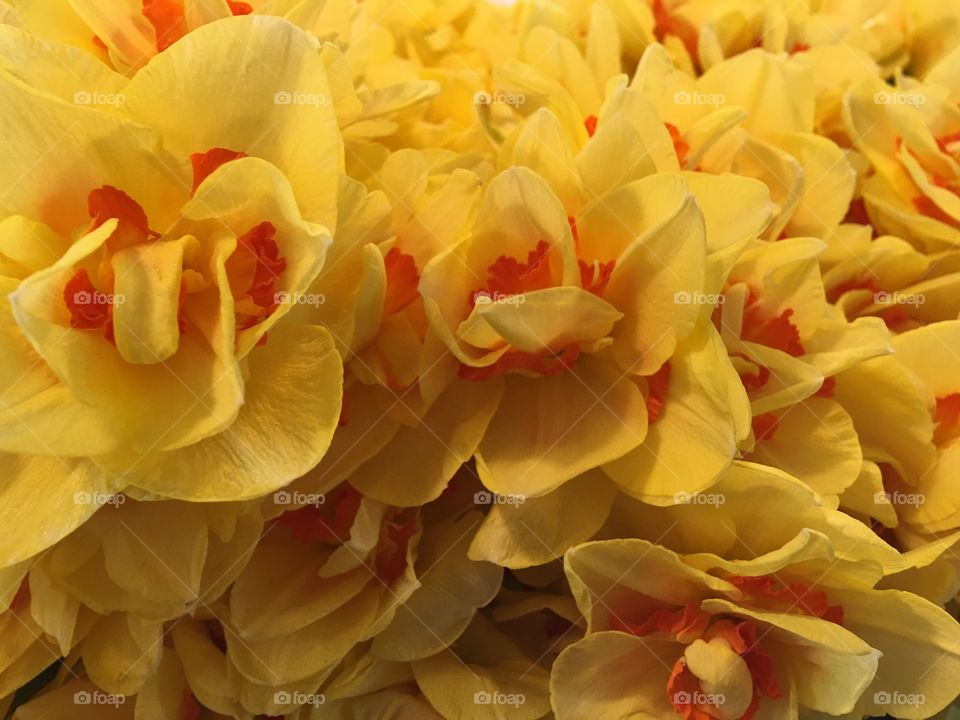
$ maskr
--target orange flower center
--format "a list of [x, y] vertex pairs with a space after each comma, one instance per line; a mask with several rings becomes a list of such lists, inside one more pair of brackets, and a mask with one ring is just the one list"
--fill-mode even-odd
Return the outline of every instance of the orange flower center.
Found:
[[936, 425], [934, 436], [934, 441], [937, 446], [943, 445], [949, 441], [960, 436], [960, 392], [936, 398], [936, 409], [934, 418]]
[[681, 167], [685, 165], [690, 148], [688, 143], [684, 141], [678, 128], [671, 123], [665, 122], [664, 124], [668, 131], [676, 153], [679, 163]]
[[751, 291], [744, 312], [741, 334], [741, 338], [745, 341], [763, 345], [780, 350], [794, 357], [799, 357], [805, 354], [805, 349], [801, 343], [798, 329], [791, 320], [795, 310], [789, 308], [774, 316], [770, 316], [757, 302], [755, 294]]
[[652, 375], [647, 377], [648, 389], [648, 393], [646, 401], [646, 405], [648, 416], [648, 423], [652, 424], [657, 421], [662, 413], [669, 385], [671, 368], [667, 361]]
[[[763, 698], [774, 699], [783, 696], [777, 683], [772, 660], [758, 645], [757, 628], [753, 622], [726, 618], [714, 621], [704, 634], [703, 639], [709, 641], [720, 637], [745, 661], [753, 682], [753, 695], [750, 705], [738, 720], [750, 720], [755, 714]], [[681, 656], [673, 666], [667, 684], [667, 694], [675, 710], [686, 720], [710, 720], [721, 717], [715, 705], [710, 704], [708, 695], [702, 691], [699, 678], [688, 668], [685, 657]]]
[[401, 251], [398, 247], [393, 246], [384, 258], [386, 277], [386, 291], [384, 305], [384, 309], [387, 314], [394, 314], [404, 309], [420, 297], [419, 290], [420, 275], [419, 270], [413, 257]]
[[[142, 0], [142, 14], [148, 20], [155, 30], [157, 51], [161, 52], [186, 35], [188, 31], [183, 0]], [[232, 0], [227, 0], [228, 7], [234, 16], [249, 14], [253, 12], [252, 6], [245, 2], [236, 2]]]
[[830, 605], [827, 593], [813, 589], [809, 586], [801, 583], [783, 583], [772, 576], [751, 577], [735, 576], [728, 580], [741, 591], [751, 604], [770, 610], [776, 610], [782, 612], [791, 612], [795, 611], [842, 625], [844, 612], [841, 605]]
[[597, 129], [598, 119], [596, 115], [589, 115], [584, 121], [584, 125], [589, 137], [593, 137]]
[[162, 52], [186, 34], [187, 30], [183, 0], [142, 0], [142, 13], [154, 28], [156, 37], [156, 48], [158, 52]]
[[362, 495], [346, 482], [326, 494], [322, 504], [307, 506], [299, 509], [286, 512], [278, 518], [278, 524], [291, 528], [291, 536], [294, 540], [304, 543], [313, 543], [318, 542], [339, 544], [347, 541], [362, 500]]
[[380, 540], [381, 544], [374, 561], [376, 575], [385, 584], [389, 586], [402, 576], [407, 567], [407, 554], [410, 541], [417, 530], [416, 522], [413, 516], [399, 521], [387, 521], [384, 525]]
[[[751, 720], [762, 698], [778, 698], [782, 694], [777, 684], [771, 659], [758, 645], [756, 625], [752, 622], [713, 616], [701, 610], [698, 603], [689, 603], [679, 609], [660, 609], [649, 614], [639, 622], [626, 622], [614, 616], [610, 622], [610, 629], [628, 633], [642, 637], [654, 635], [675, 640], [685, 645], [701, 639], [708, 642], [718, 637], [723, 639], [731, 649], [744, 659], [753, 680], [753, 697], [749, 707], [739, 720]], [[675, 710], [686, 720], [712, 720], [720, 716], [707, 700], [709, 699], [702, 690], [699, 679], [687, 666], [685, 657], [681, 655], [672, 668], [666, 687], [668, 697]]]
[[554, 283], [549, 262], [549, 244], [544, 240], [540, 240], [534, 249], [529, 252], [525, 262], [503, 255], [498, 258], [487, 269], [487, 284], [471, 293], [469, 299], [472, 308], [475, 304], [478, 296], [511, 296], [553, 287]]
[[235, 292], [237, 321], [237, 330], [243, 330], [253, 327], [271, 315], [279, 304], [275, 285], [287, 266], [286, 259], [279, 255], [279, 249], [274, 239], [276, 228], [272, 223], [264, 221], [255, 226], [239, 238], [237, 247], [227, 260], [226, 267], [229, 276], [237, 280], [237, 286], [247, 288], [239, 293]]
[[240, 158], [247, 157], [247, 153], [216, 147], [202, 153], [195, 153], [190, 156], [193, 170], [193, 179], [192, 192], [194, 193], [205, 179], [223, 164]]
[[[128, 247], [158, 239], [159, 234], [149, 229], [147, 216], [142, 207], [126, 193], [113, 186], [103, 186], [88, 193], [88, 212], [92, 220], [87, 232], [95, 230], [111, 219], [118, 219], [117, 227], [105, 243], [104, 252], [108, 256]], [[109, 266], [103, 266], [96, 284], [85, 267], [77, 269], [66, 283], [63, 292], [64, 303], [70, 315], [69, 326], [79, 330], [103, 330], [104, 336], [111, 344], [115, 343], [113, 320], [113, 292], [114, 280]], [[181, 332], [185, 332], [185, 321], [181, 316], [179, 320]]]
[[654, 0], [652, 8], [655, 22], [654, 31], [655, 36], [660, 43], [664, 43], [666, 36], [671, 35], [678, 37], [683, 43], [692, 60], [696, 65], [698, 56], [697, 47], [698, 43], [697, 32], [695, 28], [670, 13], [666, 6], [664, 0]]

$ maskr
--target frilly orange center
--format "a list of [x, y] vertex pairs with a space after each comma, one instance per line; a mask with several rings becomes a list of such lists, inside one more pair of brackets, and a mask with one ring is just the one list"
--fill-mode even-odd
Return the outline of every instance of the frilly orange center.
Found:
[[598, 119], [596, 115], [589, 115], [584, 121], [584, 126], [587, 132], [589, 137], [593, 137], [597, 129]]
[[679, 164], [683, 167], [686, 162], [690, 148], [689, 144], [683, 140], [682, 135], [677, 127], [671, 123], [665, 122], [664, 124], [670, 136]]
[[[155, 30], [157, 51], [161, 52], [186, 35], [189, 29], [186, 22], [185, 9], [183, 0], [142, 0], [142, 14], [148, 20]], [[233, 16], [249, 14], [253, 12], [252, 6], [245, 2], [237, 2], [233, 0], [227, 0], [227, 4]]]
[[842, 605], [830, 605], [828, 596], [826, 592], [814, 589], [804, 583], [790, 582], [785, 583], [770, 575], [754, 577], [734, 576], [728, 581], [741, 591], [750, 605], [788, 613], [795, 612], [829, 621], [842, 626], [844, 614]]
[[[609, 629], [628, 633], [641, 637], [654, 635], [666, 639], [671, 639], [686, 645], [700, 638], [708, 642], [718, 637], [723, 639], [731, 649], [744, 659], [753, 680], [753, 696], [750, 706], [738, 720], [750, 720], [756, 712], [762, 698], [776, 699], [782, 694], [777, 684], [772, 661], [758, 645], [757, 628], [753, 622], [714, 616], [701, 610], [698, 603], [692, 602], [679, 609], [661, 609], [653, 611], [639, 622], [626, 622], [615, 616], [611, 617]], [[676, 712], [686, 720], [713, 720], [719, 716], [710, 705], [697, 702], [704, 696], [699, 679], [687, 667], [685, 658], [681, 655], [672, 668], [666, 687], [668, 697]]]
[[793, 308], [788, 308], [775, 315], [770, 315], [758, 302], [756, 293], [751, 289], [744, 311], [741, 333], [742, 340], [777, 349], [794, 357], [800, 357], [806, 353], [800, 339], [799, 331], [790, 318], [795, 314]]
[[648, 391], [646, 402], [646, 406], [648, 418], [648, 423], [652, 424], [659, 419], [663, 410], [666, 397], [669, 387], [671, 368], [669, 362], [665, 362], [653, 375], [647, 377]]
[[[486, 285], [470, 293], [468, 301], [471, 308], [476, 305], [478, 297], [505, 298], [556, 286], [549, 260], [549, 244], [541, 239], [534, 249], [529, 252], [525, 262], [502, 255], [490, 265], [487, 272], [488, 277]], [[461, 379], [472, 381], [482, 381], [498, 375], [520, 371], [546, 376], [558, 375], [573, 367], [581, 352], [578, 345], [572, 344], [551, 353], [539, 354], [514, 351], [507, 351], [491, 365], [477, 368], [461, 364], [458, 375]]]
[[394, 246], [387, 253], [384, 259], [386, 278], [386, 290], [384, 304], [384, 311], [388, 314], [393, 314], [401, 311], [420, 298], [419, 290], [420, 274], [414, 258]]
[[216, 147], [201, 153], [192, 153], [191, 160], [193, 175], [192, 191], [194, 194], [202, 182], [217, 169], [228, 162], [248, 156], [243, 152], [220, 147]]
[[655, 36], [660, 43], [664, 43], [665, 39], [671, 35], [681, 39], [692, 61], [696, 66], [698, 58], [698, 35], [695, 27], [671, 13], [663, 0], [654, 0], [652, 8], [655, 22], [654, 31]]
[[275, 240], [276, 228], [272, 223], [264, 221], [258, 224], [238, 238], [237, 247], [227, 260], [226, 269], [232, 280], [236, 280], [236, 287], [246, 289], [234, 292], [236, 302], [237, 330], [245, 330], [255, 326], [271, 315], [279, 305], [277, 294], [277, 282], [287, 266], [286, 259], [279, 254], [279, 249]]
[[276, 520], [280, 525], [290, 528], [292, 539], [304, 543], [314, 543], [318, 542], [339, 544], [347, 541], [362, 500], [362, 495], [346, 482], [326, 493], [323, 503], [285, 512]]
[[954, 393], [936, 398], [936, 409], [934, 419], [936, 426], [934, 434], [934, 441], [937, 446], [941, 446], [960, 436], [960, 393]]
[[409, 544], [417, 529], [415, 517], [401, 518], [396, 519], [385, 522], [381, 533], [380, 544], [374, 561], [375, 573], [384, 584], [389, 586], [402, 576], [407, 567], [407, 555]]
[[[66, 282], [63, 293], [64, 303], [70, 315], [69, 326], [79, 330], [103, 329], [104, 337], [111, 343], [115, 343], [113, 321], [113, 295], [114, 279], [107, 259], [112, 254], [131, 246], [159, 239], [159, 234], [149, 229], [148, 219], [142, 206], [121, 190], [112, 186], [103, 186], [88, 193], [88, 212], [92, 221], [88, 232], [95, 230], [111, 219], [116, 219], [119, 223], [104, 245], [104, 260], [101, 264], [96, 283], [87, 268], [78, 268]], [[185, 330], [185, 324], [180, 320], [181, 333]]]
[[180, 0], [142, 0], [142, 14], [150, 23], [155, 31], [157, 52], [162, 52], [186, 34], [187, 28], [185, 17], [184, 3]]
[[772, 438], [776, 433], [779, 428], [779, 418], [773, 413], [764, 413], [753, 417], [752, 422], [752, 426], [756, 441], [759, 442]]
[[[721, 618], [713, 622], [702, 636], [708, 642], [719, 637], [745, 661], [753, 682], [753, 695], [750, 705], [738, 720], [750, 720], [756, 714], [762, 698], [775, 699], [781, 697], [782, 693], [777, 683], [772, 659], [759, 646], [756, 624], [751, 621]], [[688, 668], [685, 659], [682, 655], [674, 664], [667, 683], [667, 694], [675, 710], [686, 720], [711, 720], [720, 717], [716, 712], [716, 707], [695, 703], [703, 694], [699, 679]]]

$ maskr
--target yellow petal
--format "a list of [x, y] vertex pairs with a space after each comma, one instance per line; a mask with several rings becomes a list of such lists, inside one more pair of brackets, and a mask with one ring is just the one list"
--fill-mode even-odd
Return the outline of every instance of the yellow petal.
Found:
[[483, 484], [494, 492], [514, 495], [537, 496], [549, 492], [579, 474], [620, 457], [640, 444], [645, 437], [647, 411], [643, 394], [631, 380], [623, 377], [617, 369], [600, 360], [584, 357], [579, 360], [576, 368], [553, 377], [531, 378], [513, 375], [506, 378], [503, 398], [476, 453], [477, 468]]
[[570, 547], [590, 539], [606, 519], [616, 495], [614, 486], [599, 470], [592, 470], [570, 480], [548, 494], [516, 501], [494, 502], [470, 545], [470, 558], [477, 560], [486, 560], [510, 568], [527, 567], [549, 562], [561, 556]]

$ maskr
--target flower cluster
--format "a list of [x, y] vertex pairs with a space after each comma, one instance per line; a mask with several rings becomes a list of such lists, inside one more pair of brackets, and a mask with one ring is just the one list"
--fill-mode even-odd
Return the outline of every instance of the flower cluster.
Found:
[[18, 720], [265, 720], [764, 720], [958, 717], [960, 644], [960, 6], [925, 0], [361, 0], [0, 0], [0, 714]]

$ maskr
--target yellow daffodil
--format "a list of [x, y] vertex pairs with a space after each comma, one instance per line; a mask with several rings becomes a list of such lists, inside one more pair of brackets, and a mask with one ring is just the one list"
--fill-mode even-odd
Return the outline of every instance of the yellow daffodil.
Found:
[[878, 230], [908, 240], [921, 250], [935, 252], [950, 249], [960, 241], [960, 199], [957, 194], [960, 163], [957, 147], [960, 136], [960, 110], [949, 101], [942, 86], [924, 85], [906, 78], [901, 87], [893, 88], [874, 79], [863, 83], [845, 97], [844, 112], [846, 129], [857, 148], [868, 160], [872, 171], [862, 182], [862, 192], [866, 213]]
[[[942, 709], [952, 697], [936, 677], [960, 661], [960, 637], [954, 619], [931, 603], [901, 591], [872, 589], [877, 578], [867, 567], [837, 561], [827, 536], [806, 529], [781, 549], [749, 559], [728, 560], [709, 554], [682, 556], [641, 540], [612, 540], [581, 545], [566, 554], [566, 567], [574, 595], [587, 622], [587, 637], [567, 648], [558, 658], [552, 679], [553, 707], [558, 718], [670, 716], [671, 712], [705, 718], [793, 717], [799, 707], [832, 715], [890, 712], [902, 717], [923, 718]], [[908, 612], [914, 623], [901, 621]]]
[[[285, 87], [325, 91], [323, 68], [307, 36], [281, 20], [237, 18], [203, 27], [146, 66], [124, 89], [129, 115], [149, 120], [154, 128], [33, 90], [6, 73], [0, 75], [0, 93], [20, 111], [4, 115], [3, 166], [8, 177], [0, 226], [5, 294], [3, 416], [4, 516], [11, 528], [1, 554], [7, 563], [33, 555], [77, 526], [115, 491], [133, 487], [144, 493], [201, 500], [249, 498], [280, 487], [315, 465], [330, 442], [339, 412], [341, 366], [329, 333], [321, 327], [280, 322], [289, 309], [281, 297], [302, 295], [321, 269], [330, 237], [319, 221], [333, 222], [339, 140], [331, 110], [287, 105], [266, 133], [252, 120], [278, 112], [272, 96]], [[242, 46], [249, 52], [242, 88], [231, 89], [222, 68], [182, 85], [183, 68], [233, 54]], [[314, 64], [309, 81], [291, 64], [285, 77], [274, 73], [264, 60], [276, 52]], [[173, 95], [192, 109], [191, 123], [180, 123], [165, 108]], [[291, 143], [308, 124], [316, 143], [309, 152], [295, 151]], [[44, 532], [25, 530], [39, 511], [46, 517]], [[17, 38], [21, 48], [45, 58], [46, 50]], [[318, 185], [313, 175], [324, 166], [335, 174]]]

